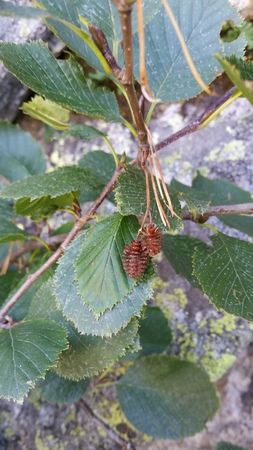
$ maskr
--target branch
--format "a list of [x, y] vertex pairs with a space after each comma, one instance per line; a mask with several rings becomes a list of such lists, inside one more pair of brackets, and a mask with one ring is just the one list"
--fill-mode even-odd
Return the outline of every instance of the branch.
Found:
[[243, 214], [244, 215], [253, 215], [253, 203], [246, 203], [244, 204], [227, 205], [213, 206], [209, 207], [203, 214], [194, 215], [191, 211], [187, 210], [183, 210], [182, 215], [182, 220], [191, 220], [198, 223], [203, 223], [207, 221], [211, 216], [237, 215]]
[[93, 419], [98, 425], [103, 427], [106, 431], [111, 439], [118, 443], [121, 447], [122, 449], [131, 450], [136, 450], [134, 446], [131, 442], [127, 441], [115, 431], [106, 423], [99, 417], [98, 417], [88, 404], [82, 399], [80, 400], [79, 400], [78, 404], [82, 406], [83, 409], [91, 415]]
[[95, 213], [97, 209], [113, 189], [118, 177], [120, 173], [123, 169], [123, 165], [119, 165], [115, 171], [111, 179], [103, 190], [100, 195], [87, 212], [81, 218], [77, 219], [76, 223], [72, 229], [66, 237], [60, 246], [46, 262], [34, 273], [29, 275], [27, 279], [24, 283], [13, 296], [0, 311], [0, 319], [6, 315], [8, 311], [12, 308], [19, 299], [42, 274], [57, 261], [80, 230]]
[[123, 43], [125, 62], [125, 76], [121, 81], [124, 86], [129, 99], [138, 133], [138, 138], [140, 143], [138, 151], [138, 160], [140, 164], [143, 154], [147, 154], [149, 150], [149, 146], [147, 132], [146, 127], [140, 108], [134, 85], [133, 78], [133, 53], [132, 30], [131, 16], [132, 10], [132, 5], [127, 2], [127, 0], [113, 0], [118, 10], [120, 18], [121, 26], [123, 37]]
[[155, 149], [158, 151], [177, 140], [186, 135], [194, 132], [198, 130], [199, 126], [205, 122], [215, 111], [219, 109], [221, 105], [227, 101], [231, 96], [235, 89], [235, 87], [233, 87], [229, 90], [222, 96], [209, 108], [200, 116], [193, 122], [189, 124], [185, 127], [177, 132], [173, 134], [156, 145]]

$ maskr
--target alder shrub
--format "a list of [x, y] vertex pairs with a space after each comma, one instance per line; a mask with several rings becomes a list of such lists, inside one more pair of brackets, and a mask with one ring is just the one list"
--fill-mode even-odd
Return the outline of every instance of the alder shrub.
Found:
[[[216, 308], [251, 321], [253, 317], [252, 293], [253, 244], [230, 237], [214, 229], [210, 245], [190, 236], [175, 233], [187, 218], [203, 225], [214, 214], [227, 225], [253, 237], [252, 200], [251, 194], [224, 180], [211, 180], [198, 174], [189, 187], [173, 179], [170, 185], [165, 185], [159, 162], [159, 150], [184, 135], [202, 128], [230, 102], [243, 95], [252, 103], [253, 64], [244, 58], [244, 30], [248, 29], [227, 0], [147, 0], [143, 2], [130, 0], [77, 0], [68, 7], [67, 2], [40, 0], [35, 7], [21, 7], [7, 1], [0, 1], [0, 14], [32, 18], [41, 17], [67, 47], [62, 59], [56, 59], [42, 41], [22, 44], [0, 42], [0, 59], [5, 67], [36, 94], [22, 109], [51, 127], [56, 138], [71, 136], [86, 140], [102, 137], [111, 152], [93, 151], [82, 156], [76, 165], [63, 167], [47, 172], [45, 158], [40, 147], [28, 133], [5, 121], [0, 121], [1, 145], [0, 237], [1, 249], [0, 396], [22, 402], [30, 389], [36, 386], [42, 397], [53, 402], [68, 402], [81, 398], [88, 387], [97, 386], [116, 361], [121, 361], [123, 374], [114, 381], [121, 409], [134, 427], [154, 438], [181, 439], [199, 432], [217, 411], [219, 404], [214, 388], [205, 372], [196, 364], [182, 360], [166, 352], [172, 339], [171, 329], [162, 311], [146, 304], [152, 297], [152, 278], [155, 272], [153, 256], [162, 251], [176, 271], [186, 277], [189, 282], [203, 291]], [[197, 120], [155, 146], [148, 125], [157, 103], [176, 102], [194, 97], [209, 85], [224, 69], [235, 85], [219, 99]], [[128, 127], [136, 141], [136, 159], [127, 158], [120, 148], [114, 149], [106, 134], [91, 126], [71, 122], [70, 111]], [[50, 231], [46, 241], [41, 238], [41, 229], [54, 214], [67, 211], [74, 215], [74, 220]], [[230, 42], [220, 41], [220, 30], [226, 20], [237, 29], [236, 38]], [[106, 198], [112, 203], [112, 212], [101, 219], [95, 213]], [[124, 102], [129, 111], [127, 119], [118, 107]], [[226, 443], [219, 443], [217, 449], [228, 448]]]

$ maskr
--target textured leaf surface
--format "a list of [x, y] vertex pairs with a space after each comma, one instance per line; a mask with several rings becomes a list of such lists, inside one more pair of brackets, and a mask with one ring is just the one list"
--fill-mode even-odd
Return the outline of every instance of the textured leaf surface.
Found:
[[19, 228], [10, 221], [2, 217], [0, 217], [0, 243], [13, 241], [25, 239], [29, 236], [26, 232]]
[[46, 401], [50, 403], [73, 403], [79, 400], [84, 394], [88, 386], [89, 379], [78, 381], [69, 380], [65, 378], [59, 376], [55, 373], [49, 370], [46, 374], [45, 379], [39, 379], [36, 385], [36, 389], [39, 393], [41, 398]]
[[55, 198], [64, 194], [76, 191], [92, 191], [94, 187], [97, 187], [97, 178], [89, 172], [76, 166], [71, 166], [69, 167], [63, 167], [49, 173], [36, 175], [28, 177], [24, 180], [18, 181], [0, 191], [0, 196], [6, 198], [10, 197], [15, 199], [19, 199], [24, 197], [28, 197], [32, 200], [39, 199], [42, 197], [49, 196]]
[[194, 364], [186, 361], [180, 361], [176, 357], [165, 355], [150, 355], [141, 357], [134, 364], [117, 383], [117, 391], [120, 404], [128, 420], [139, 430], [156, 439], [172, 439], [179, 440], [192, 435], [203, 429], [206, 422], [213, 417], [219, 405], [213, 385], [209, 381], [207, 374]]
[[96, 336], [82, 336], [71, 326], [68, 327], [69, 333], [69, 349], [63, 352], [60, 356], [58, 365], [55, 371], [61, 376], [75, 380], [79, 380], [89, 376], [95, 375], [118, 360], [127, 351], [128, 347], [134, 345], [137, 333], [138, 327], [137, 321], [133, 320], [129, 325], [111, 338], [103, 338]]
[[[221, 43], [219, 38], [222, 22], [226, 19], [232, 19], [236, 23], [240, 22], [235, 8], [231, 8], [227, 0], [203, 0], [199, 1], [193, 0], [170, 0], [169, 4], [174, 14], [195, 65], [204, 82], [208, 85], [217, 75], [217, 64], [213, 53], [222, 52], [223, 47], [226, 54], [235, 53], [242, 57], [244, 44], [242, 37], [230, 44]], [[191, 73], [177, 37], [165, 10], [163, 8], [145, 28], [146, 50], [146, 67], [149, 84], [153, 95], [165, 102], [177, 101], [195, 96], [202, 90]], [[135, 54], [135, 74], [139, 75], [139, 57], [138, 50]], [[137, 34], [134, 38], [134, 45], [138, 49], [138, 37]]]
[[[116, 196], [115, 196], [118, 208], [121, 214], [126, 215], [134, 214], [135, 215], [141, 215], [145, 214], [146, 208], [146, 189], [144, 172], [128, 165], [125, 172], [120, 174], [118, 179], [119, 187], [116, 188]], [[154, 194], [150, 180], [151, 193], [150, 191], [152, 218], [154, 223], [156, 223], [160, 228], [164, 228], [156, 203]], [[169, 220], [170, 224], [172, 230], [176, 229], [182, 225], [182, 221], [175, 217], [171, 217], [171, 213], [162, 200], [161, 201], [164, 209]], [[171, 196], [171, 200], [175, 211], [180, 217], [181, 211], [180, 203], [173, 193]]]
[[66, 335], [66, 330], [62, 327], [51, 321], [45, 320], [35, 320], [17, 324], [7, 330], [5, 329], [0, 331], [0, 395], [6, 398], [21, 401], [30, 388], [34, 386], [36, 378], [43, 376], [46, 370], [56, 364], [59, 353], [66, 348], [67, 344]]
[[87, 304], [97, 317], [107, 309], [111, 309], [115, 304], [123, 300], [126, 295], [131, 291], [136, 283], [135, 279], [128, 277], [122, 266], [122, 255], [125, 244], [129, 244], [136, 236], [139, 226], [138, 221], [136, 217], [124, 217], [117, 213], [114, 213], [96, 224], [85, 234], [78, 258], [75, 263], [76, 269], [76, 276], [79, 288], [79, 293], [83, 300], [83, 303]]
[[216, 54], [216, 57], [228, 76], [232, 81], [238, 89], [238, 90], [242, 92], [243, 96], [247, 98], [253, 106], [253, 65], [252, 61], [244, 61], [234, 56], [227, 58], [223, 58], [219, 55]]
[[210, 247], [202, 241], [196, 238], [191, 237], [186, 235], [178, 235], [174, 236], [170, 235], [163, 235], [163, 250], [164, 254], [169, 261], [176, 273], [183, 276], [191, 283], [193, 287], [198, 288], [200, 287], [199, 283], [197, 279], [193, 274], [193, 262], [192, 260], [195, 249], [199, 248], [204, 253], [209, 251]]
[[[221, 179], [213, 180], [204, 177], [198, 173], [197, 177], [193, 181], [193, 188], [199, 192], [207, 194], [208, 197], [212, 206], [221, 205], [238, 204], [252, 202], [252, 194], [238, 187], [233, 184]], [[230, 215], [228, 216], [218, 216], [218, 219], [227, 225], [231, 227], [235, 228], [248, 235], [253, 237], [253, 218], [250, 216], [246, 216]]]
[[32, 42], [27, 44], [0, 43], [0, 59], [8, 70], [22, 82], [37, 93], [44, 96], [50, 100], [79, 113], [95, 117], [101, 118], [110, 122], [120, 122], [123, 120], [120, 115], [114, 94], [103, 88], [98, 88], [91, 82], [88, 83], [84, 76], [82, 69], [72, 56], [69, 60], [56, 60], [46, 46], [41, 42]]
[[15, 181], [20, 180], [28, 176], [43, 172], [45, 171], [46, 167], [45, 159], [40, 147], [30, 134], [23, 131], [18, 127], [11, 124], [5, 121], [0, 121], [0, 174], [12, 182]]
[[110, 336], [115, 333], [128, 324], [133, 316], [139, 316], [143, 305], [151, 298], [153, 293], [150, 281], [140, 281], [126, 297], [120, 302], [115, 305], [111, 310], [107, 310], [97, 319], [90, 309], [88, 305], [84, 304], [82, 299], [78, 293], [78, 287], [75, 278], [74, 263], [80, 251], [80, 247], [83, 240], [83, 236], [78, 236], [71, 244], [61, 258], [55, 276], [55, 291], [58, 305], [65, 316], [75, 324], [79, 332], [85, 334], [89, 334], [101, 336]]
[[248, 320], [253, 320], [253, 274], [252, 270], [253, 262], [253, 244], [237, 239], [236, 239], [220, 233], [210, 238], [214, 247], [209, 248], [209, 252], [203, 251], [199, 248], [195, 251], [193, 259], [194, 273], [198, 279], [201, 285], [203, 290], [210, 300], [218, 308], [222, 308], [227, 312], [244, 318]]
[[15, 215], [13, 206], [11, 202], [12, 201], [0, 199], [0, 221], [2, 217], [9, 220], [14, 219]]

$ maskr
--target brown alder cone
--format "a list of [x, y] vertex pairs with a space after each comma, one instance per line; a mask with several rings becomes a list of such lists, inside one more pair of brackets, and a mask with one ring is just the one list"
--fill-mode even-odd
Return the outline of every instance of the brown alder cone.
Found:
[[140, 241], [135, 241], [131, 241], [131, 246], [125, 245], [123, 253], [123, 265], [124, 269], [129, 276], [133, 278], [139, 278], [143, 274], [149, 263], [149, 254], [147, 250]]
[[148, 225], [142, 230], [141, 235], [141, 241], [143, 246], [147, 249], [150, 256], [154, 256], [158, 254], [162, 249], [162, 233], [160, 229], [156, 224], [153, 223]]

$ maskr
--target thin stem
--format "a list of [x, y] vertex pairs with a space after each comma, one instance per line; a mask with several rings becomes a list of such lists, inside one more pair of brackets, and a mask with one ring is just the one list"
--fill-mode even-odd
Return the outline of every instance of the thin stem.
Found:
[[198, 130], [200, 130], [206, 127], [217, 115], [221, 113], [221, 111], [225, 109], [228, 106], [235, 100], [241, 96], [242, 96], [242, 92], [236, 89], [230, 97], [230, 98], [225, 101], [222, 105], [211, 114], [208, 117], [200, 126], [199, 124]]
[[198, 130], [201, 124], [202, 124], [212, 115], [214, 111], [218, 110], [222, 104], [226, 102], [231, 96], [233, 93], [235, 89], [235, 87], [233, 87], [228, 91], [221, 97], [209, 108], [200, 116], [193, 122], [189, 124], [185, 127], [167, 138], [162, 141], [156, 145], [156, 151], [158, 151], [162, 149], [168, 145], [176, 141], [182, 137], [186, 135], [194, 132]]
[[118, 443], [121, 447], [122, 449], [131, 450], [136, 450], [133, 444], [130, 442], [126, 440], [121, 436], [105, 422], [98, 416], [95, 413], [87, 403], [82, 398], [78, 403], [83, 409], [91, 415], [93, 419], [98, 425], [103, 427], [106, 431], [111, 439]]
[[222, 205], [216, 206], [212, 206], [208, 207], [204, 213], [195, 215], [191, 211], [183, 210], [182, 215], [182, 220], [190, 220], [196, 222], [202, 222], [207, 221], [209, 217], [213, 216], [236, 215], [253, 215], [253, 203], [243, 203], [245, 204]]
[[119, 160], [117, 155], [109, 139], [105, 136], [103, 136], [103, 138], [106, 143], [111, 151], [112, 154], [115, 162], [116, 168], [117, 168], [119, 164]]
[[0, 311], [0, 318], [5, 316], [9, 310], [13, 307], [20, 298], [39, 277], [50, 267], [57, 261], [80, 230], [95, 213], [97, 209], [113, 189], [119, 174], [122, 170], [124, 168], [120, 165], [115, 171], [111, 179], [107, 185], [103, 190], [100, 195], [87, 212], [81, 218], [77, 219], [76, 223], [72, 229], [68, 234], [60, 246], [48, 260], [34, 273], [29, 275], [27, 279], [24, 283], [13, 296]]
[[150, 106], [149, 110], [147, 114], [145, 122], [147, 126], [148, 126], [152, 117], [152, 115], [154, 111], [154, 110], [157, 105], [156, 103], [152, 103]]

